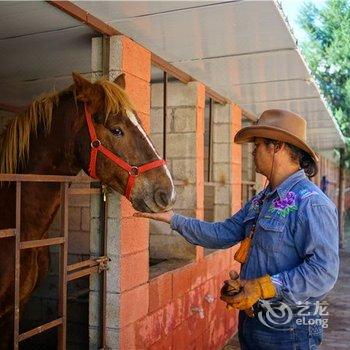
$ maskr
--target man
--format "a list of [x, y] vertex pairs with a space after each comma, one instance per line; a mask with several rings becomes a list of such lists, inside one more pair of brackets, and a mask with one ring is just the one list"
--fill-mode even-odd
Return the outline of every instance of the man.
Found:
[[306, 142], [306, 120], [292, 112], [278, 109], [265, 111], [260, 117], [256, 125], [241, 129], [235, 136], [235, 143], [255, 142], [253, 154], [257, 173], [263, 174], [269, 182], [268, 186], [251, 200], [237, 213], [223, 222], [209, 223], [175, 214], [171, 211], [157, 214], [146, 214], [136, 213], [135, 216], [142, 216], [167, 222], [189, 242], [209, 248], [226, 248], [243, 241], [235, 257], [242, 264], [240, 279], [235, 281], [226, 281], [220, 298], [232, 307], [240, 310], [238, 331], [241, 348], [250, 350], [267, 349], [287, 350], [292, 349], [316, 349], [322, 339], [322, 324], [320, 317], [321, 309], [320, 302], [333, 287], [337, 279], [339, 266], [338, 249], [338, 223], [336, 207], [321, 190], [308, 179], [317, 173], [317, 155]]

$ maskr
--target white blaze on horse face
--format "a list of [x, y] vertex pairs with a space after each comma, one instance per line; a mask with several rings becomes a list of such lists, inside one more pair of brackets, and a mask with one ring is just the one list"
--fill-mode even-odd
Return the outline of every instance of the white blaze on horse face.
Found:
[[139, 123], [133, 112], [129, 110], [127, 110], [126, 113], [132, 123], [137, 127], [148, 143], [151, 149], [152, 149], [159, 159], [161, 159], [161, 158], [157, 152], [149, 139], [149, 138], [142, 127]]
[[[161, 158], [155, 149], [148, 136], [142, 127], [139, 123], [133, 112], [129, 110], [127, 110], [126, 113], [132, 123], [137, 127], [148, 143], [151, 148], [157, 156], [160, 160]], [[166, 165], [164, 165], [165, 171], [167, 175], [171, 182], [172, 187], [171, 200], [171, 201], [175, 200], [175, 187], [173, 182], [172, 177]]]

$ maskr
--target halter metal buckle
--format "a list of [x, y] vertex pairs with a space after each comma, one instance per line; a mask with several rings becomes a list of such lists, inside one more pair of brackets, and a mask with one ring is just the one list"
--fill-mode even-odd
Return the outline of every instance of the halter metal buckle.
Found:
[[99, 148], [101, 145], [101, 141], [99, 139], [95, 139], [97, 140], [92, 141], [90, 145], [91, 145], [91, 148]]
[[139, 175], [139, 170], [137, 166], [132, 166], [129, 172], [129, 175], [134, 176], [135, 176], [135, 177]]

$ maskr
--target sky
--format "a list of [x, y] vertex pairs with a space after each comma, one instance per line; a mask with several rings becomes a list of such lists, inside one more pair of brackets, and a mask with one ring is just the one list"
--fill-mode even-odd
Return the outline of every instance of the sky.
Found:
[[[300, 9], [305, 1], [306, 0], [279, 0], [279, 1], [282, 5], [283, 10], [284, 12], [287, 16], [289, 20], [289, 22], [298, 41], [303, 41], [306, 37], [305, 33], [304, 32], [298, 25], [297, 20]], [[317, 7], [321, 7], [325, 4], [326, 0], [312, 0], [311, 2], [315, 4]]]

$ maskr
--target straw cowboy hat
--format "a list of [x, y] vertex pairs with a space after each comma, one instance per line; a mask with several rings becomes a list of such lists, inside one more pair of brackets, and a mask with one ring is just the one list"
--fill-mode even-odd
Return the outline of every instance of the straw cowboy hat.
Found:
[[279, 109], [271, 109], [263, 112], [255, 125], [242, 128], [235, 136], [234, 142], [240, 144], [250, 142], [254, 142], [255, 137], [267, 138], [288, 143], [295, 146], [308, 153], [313, 158], [315, 162], [318, 162], [318, 154], [306, 143], [306, 129], [307, 125], [306, 120], [297, 114], [290, 111]]

